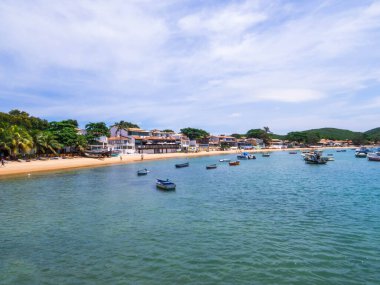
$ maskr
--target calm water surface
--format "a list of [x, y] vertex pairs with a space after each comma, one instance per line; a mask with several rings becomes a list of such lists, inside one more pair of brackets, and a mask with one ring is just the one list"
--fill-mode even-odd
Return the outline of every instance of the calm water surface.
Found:
[[[190, 167], [176, 170], [173, 165], [184, 160], [169, 160], [130, 165], [114, 166], [4, 180], [0, 180], [0, 284], [262, 284], [380, 284], [380, 163], [354, 158], [353, 150], [345, 153], [334, 153], [336, 160], [323, 166], [307, 165], [296, 155], [274, 152], [270, 158], [259, 157], [254, 161], [242, 161], [240, 166], [234, 168], [219, 162], [217, 170], [205, 170], [205, 165], [217, 162], [221, 157], [209, 157], [189, 159]], [[163, 192], [155, 189], [155, 178], [172, 178], [177, 184], [176, 192]], [[146, 167], [152, 171], [145, 177], [136, 177], [136, 170]]]

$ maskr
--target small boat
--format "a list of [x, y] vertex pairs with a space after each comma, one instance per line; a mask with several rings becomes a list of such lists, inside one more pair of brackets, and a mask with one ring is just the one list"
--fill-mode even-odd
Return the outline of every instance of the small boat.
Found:
[[138, 170], [137, 173], [138, 176], [147, 175], [149, 172], [146, 168], [144, 169]]
[[365, 152], [359, 151], [355, 153], [355, 157], [360, 158], [366, 158], [367, 157], [367, 153]]
[[168, 179], [165, 180], [157, 179], [156, 183], [156, 187], [163, 190], [175, 190], [176, 188], [176, 184], [171, 181]]
[[175, 167], [178, 168], [189, 167], [189, 163], [187, 162], [188, 163], [176, 164], [175, 163]]
[[206, 169], [216, 169], [217, 167], [217, 165], [215, 164], [210, 164], [212, 165], [208, 165], [207, 164]]
[[328, 160], [328, 158], [326, 157], [322, 157], [321, 154], [323, 152], [319, 151], [315, 151], [314, 153], [306, 154], [305, 153], [304, 159], [305, 163], [310, 164], [317, 164], [315, 165], [322, 164], [326, 164]]
[[239, 160], [248, 160], [248, 156], [244, 155], [238, 155], [237, 158]]
[[240, 162], [238, 161], [231, 161], [233, 162], [229, 162], [230, 167], [231, 166], [235, 166], [240, 165]]
[[380, 152], [375, 152], [377, 153], [369, 153], [367, 156], [367, 157], [369, 161], [380, 161]]
[[332, 156], [334, 155], [330, 153], [328, 154], [326, 155], [328, 156]]
[[295, 151], [290, 151], [289, 154], [297, 154], [299, 152]]
[[229, 162], [232, 160], [230, 159], [220, 159], [219, 162]]
[[331, 157], [327, 157], [327, 161], [335, 161], [335, 158], [330, 156]]
[[262, 157], [270, 157], [270, 153], [264, 153], [263, 152]]

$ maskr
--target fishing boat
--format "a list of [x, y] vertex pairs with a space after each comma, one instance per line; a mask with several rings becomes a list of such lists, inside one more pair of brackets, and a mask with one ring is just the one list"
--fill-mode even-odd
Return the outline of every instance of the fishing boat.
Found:
[[328, 160], [328, 158], [327, 157], [323, 157], [321, 156], [322, 152], [318, 151], [314, 151], [314, 152], [309, 154], [305, 154], [304, 159], [305, 163], [310, 164], [314, 164], [318, 165], [321, 164], [326, 164]]
[[238, 161], [231, 161], [233, 162], [229, 162], [230, 167], [231, 166], [235, 166], [240, 165], [240, 162]]
[[358, 151], [355, 153], [355, 157], [358, 158], [366, 158], [367, 157], [367, 153], [366, 152]]
[[361, 147], [357, 149], [356, 148], [355, 157], [360, 158], [366, 158], [368, 153], [371, 151], [367, 148], [365, 147]]
[[176, 164], [175, 163], [175, 167], [178, 168], [189, 167], [189, 163], [187, 162], [188, 163]]
[[175, 190], [176, 188], [176, 184], [171, 181], [168, 179], [165, 180], [157, 179], [156, 183], [156, 187], [163, 190]]
[[207, 164], [206, 169], [216, 169], [217, 167], [217, 165], [215, 164], [210, 164], [212, 165], [208, 165]]
[[236, 159], [243, 160], [256, 159], [256, 157], [252, 154], [247, 153], [249, 152], [244, 152], [236, 157], [238, 158]]
[[219, 162], [229, 162], [232, 160], [230, 159], [220, 159]]
[[248, 156], [244, 155], [238, 155], [237, 158], [239, 160], [248, 160]]
[[289, 154], [297, 154], [299, 152], [295, 151], [290, 151]]
[[270, 157], [270, 153], [264, 153], [263, 152], [262, 157]]
[[146, 168], [144, 169], [138, 170], [137, 173], [138, 176], [147, 175], [149, 172]]
[[375, 152], [377, 153], [369, 153], [367, 156], [367, 157], [369, 161], [380, 161], [380, 152]]

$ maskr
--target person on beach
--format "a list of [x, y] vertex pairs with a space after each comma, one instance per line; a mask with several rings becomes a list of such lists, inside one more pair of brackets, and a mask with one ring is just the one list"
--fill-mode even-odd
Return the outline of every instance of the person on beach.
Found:
[[145, 159], [144, 158], [143, 154], [141, 154], [141, 160]]
[[120, 155], [120, 161], [124, 160], [123, 159], [122, 155]]
[[1, 157], [1, 166], [5, 167], [5, 162], [3, 157]]

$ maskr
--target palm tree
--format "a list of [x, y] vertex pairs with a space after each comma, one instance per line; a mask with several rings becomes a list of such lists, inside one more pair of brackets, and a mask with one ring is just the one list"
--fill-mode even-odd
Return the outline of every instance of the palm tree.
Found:
[[21, 153], [25, 153], [31, 150], [33, 146], [33, 142], [32, 138], [26, 130], [16, 125], [12, 125], [5, 130], [4, 133], [6, 133], [6, 137], [5, 141], [1, 142], [5, 149], [6, 148], [9, 149], [11, 157]]
[[114, 126], [116, 127], [116, 134], [115, 132], [116, 136], [119, 131], [119, 136], [121, 139], [121, 131], [123, 130], [127, 130], [128, 128], [128, 123], [122, 120], [119, 122], [115, 122]]
[[55, 137], [51, 132], [43, 131], [44, 132], [39, 132], [34, 134], [33, 138], [34, 142], [34, 146], [36, 150], [37, 153], [43, 153], [50, 152], [56, 155], [57, 154], [56, 150], [60, 149], [62, 146], [57, 141]]
[[271, 133], [271, 132], [268, 126], [264, 126], [263, 129], [265, 132], [266, 133]]

